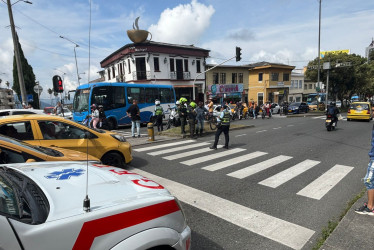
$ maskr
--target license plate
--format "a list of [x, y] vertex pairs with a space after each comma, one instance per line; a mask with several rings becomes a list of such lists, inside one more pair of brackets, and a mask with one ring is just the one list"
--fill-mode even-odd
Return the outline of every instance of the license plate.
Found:
[[326, 120], [326, 124], [327, 123], [331, 122], [331, 120]]

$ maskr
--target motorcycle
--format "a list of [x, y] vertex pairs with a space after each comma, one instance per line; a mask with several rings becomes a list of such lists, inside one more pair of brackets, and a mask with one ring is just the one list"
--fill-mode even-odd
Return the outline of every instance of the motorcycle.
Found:
[[168, 121], [166, 125], [166, 129], [169, 129], [172, 125], [176, 127], [180, 126], [181, 124], [179, 117], [179, 115], [177, 109], [178, 108], [170, 108], [169, 106], [170, 113]]
[[335, 130], [337, 123], [338, 122], [334, 120], [334, 116], [330, 114], [327, 114], [325, 125], [327, 129], [327, 131]]

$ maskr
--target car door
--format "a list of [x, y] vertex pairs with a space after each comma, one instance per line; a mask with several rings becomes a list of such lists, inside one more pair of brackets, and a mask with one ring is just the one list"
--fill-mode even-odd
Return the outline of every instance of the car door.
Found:
[[10, 121], [6, 123], [0, 124], [0, 134], [13, 138], [27, 142], [34, 145], [39, 145], [38, 136], [35, 130], [34, 121], [26, 120], [24, 121]]
[[[37, 121], [39, 131], [42, 136], [40, 140], [40, 145], [45, 147], [54, 146], [79, 151], [85, 153], [88, 151], [89, 154], [100, 158], [102, 154], [98, 148], [95, 145], [94, 139], [85, 139], [87, 130], [82, 129], [69, 123], [57, 121], [52, 121], [46, 120], [44, 121]], [[91, 138], [97, 137], [93, 133], [89, 132]]]

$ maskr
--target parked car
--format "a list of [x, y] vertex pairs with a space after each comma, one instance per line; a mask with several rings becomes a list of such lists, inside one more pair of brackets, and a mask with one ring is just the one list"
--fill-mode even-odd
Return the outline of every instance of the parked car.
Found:
[[73, 116], [72, 111], [65, 107], [63, 109], [63, 114], [59, 114], [59, 116], [69, 119], [72, 119]]
[[[30, 250], [49, 249], [161, 249], [190, 250], [191, 242], [191, 231], [187, 224], [179, 201], [168, 192], [164, 187], [153, 181], [138, 174], [121, 169], [105, 165], [91, 163], [73, 162], [35, 162], [29, 163], [0, 165], [0, 240], [2, 249], [26, 249]], [[86, 196], [91, 202], [83, 202]]]
[[280, 105], [277, 103], [272, 103], [271, 105], [271, 109], [273, 114], [279, 114], [280, 112]]
[[288, 113], [298, 114], [302, 112], [307, 113], [309, 112], [309, 105], [304, 102], [292, 102], [294, 103], [290, 103], [288, 107]]
[[54, 107], [45, 107], [44, 109], [44, 113], [49, 115], [54, 114]]
[[105, 164], [121, 167], [125, 167], [126, 164], [132, 162], [131, 147], [123, 135], [113, 132], [96, 129], [91, 129], [83, 125], [67, 119], [58, 116], [38, 115], [17, 115], [17, 116], [0, 117], [0, 134], [3, 126], [15, 128], [11, 134], [4, 134], [6, 135], [29, 143], [33, 145], [47, 147], [56, 146], [91, 154], [99, 159]]
[[365, 120], [370, 121], [372, 118], [373, 111], [372, 110], [370, 102], [354, 102], [350, 104], [347, 114], [347, 121], [349, 121], [353, 119], [361, 120]]
[[43, 110], [35, 109], [2, 109], [4, 110], [0, 110], [0, 116], [18, 115], [25, 114], [44, 114], [44, 112]]
[[33, 162], [34, 161], [38, 162], [41, 161], [95, 161], [99, 162], [100, 160], [97, 158], [82, 152], [55, 147], [48, 147], [35, 146], [12, 138], [0, 135], [0, 164]]

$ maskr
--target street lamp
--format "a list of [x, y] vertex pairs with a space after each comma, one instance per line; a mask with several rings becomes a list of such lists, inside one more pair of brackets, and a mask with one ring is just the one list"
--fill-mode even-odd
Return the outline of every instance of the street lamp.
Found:
[[30, 4], [32, 4], [32, 2], [24, 0], [19, 0], [12, 4], [11, 5], [10, 0], [7, 0], [7, 4], [10, 22], [11, 29], [14, 47], [14, 51], [16, 60], [17, 69], [18, 77], [20, 88], [22, 101], [26, 103], [27, 105], [27, 96], [25, 86], [21, 61], [20, 56], [18, 44], [18, 37], [16, 34], [12, 10], [11, 6], [21, 1]]
[[80, 46], [79, 45], [67, 38], [60, 35], [60, 38], [64, 39], [74, 44], [75, 45], [74, 47], [74, 51], [76, 66], [77, 76], [79, 86], [80, 84], [79, 79], [78, 68], [76, 54], [76, 48]]
[[318, 42], [318, 60], [317, 81], [318, 87], [320, 84], [320, 42], [321, 26], [321, 1], [323, 0], [319, 0], [319, 25]]
[[79, 73], [78, 76], [78, 82], [80, 86], [80, 79], [83, 79], [79, 76], [86, 73], [84, 71], [83, 73]]

